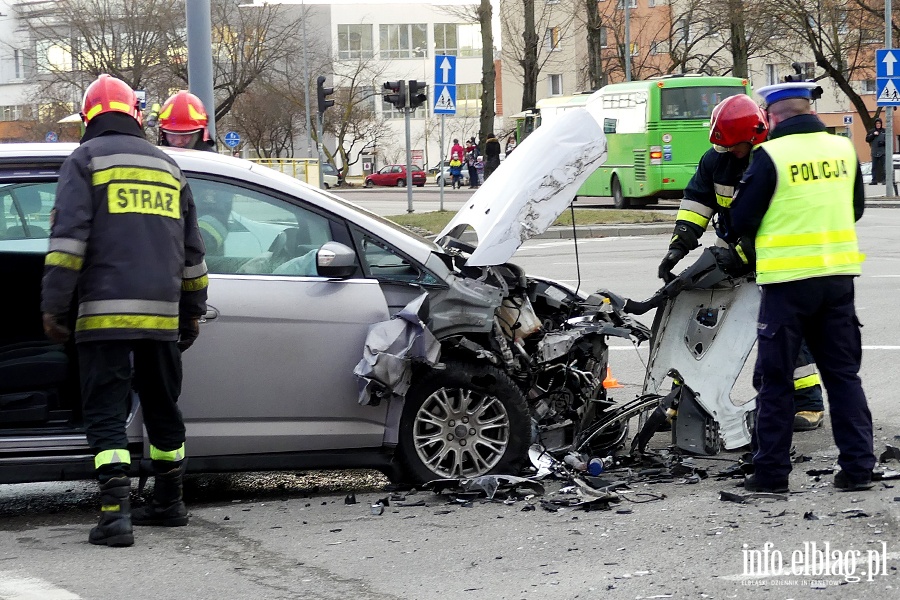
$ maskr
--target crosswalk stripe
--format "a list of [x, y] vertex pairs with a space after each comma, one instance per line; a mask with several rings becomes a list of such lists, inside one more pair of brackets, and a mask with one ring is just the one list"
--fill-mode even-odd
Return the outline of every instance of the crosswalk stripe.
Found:
[[44, 580], [8, 571], [0, 571], [0, 600], [81, 600], [80, 596], [67, 590], [58, 587]]

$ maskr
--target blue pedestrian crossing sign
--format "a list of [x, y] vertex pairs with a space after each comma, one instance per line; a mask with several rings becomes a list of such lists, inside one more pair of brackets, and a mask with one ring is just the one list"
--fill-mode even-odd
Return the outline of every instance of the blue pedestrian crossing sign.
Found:
[[434, 101], [433, 114], [456, 114], [456, 56], [448, 55], [436, 55], [434, 66], [435, 83], [433, 97]]
[[434, 94], [434, 114], [456, 114], [456, 85], [437, 85]]
[[241, 141], [240, 135], [234, 131], [230, 131], [225, 134], [224, 138], [224, 142], [228, 147], [233, 148], [237, 147]]
[[900, 49], [881, 49], [876, 51], [876, 105], [881, 106], [900, 105], [900, 65], [896, 64], [900, 61]]

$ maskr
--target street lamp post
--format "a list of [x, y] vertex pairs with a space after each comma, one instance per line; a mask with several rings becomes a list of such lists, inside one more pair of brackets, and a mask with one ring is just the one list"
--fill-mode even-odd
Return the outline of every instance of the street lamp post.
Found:
[[307, 13], [305, 9], [305, 0], [302, 1], [302, 43], [303, 45], [302, 54], [304, 74], [304, 90], [305, 112], [306, 127], [307, 147], [307, 159], [312, 155], [311, 126], [309, 92], [309, 76], [307, 56], [307, 42], [306, 29]]

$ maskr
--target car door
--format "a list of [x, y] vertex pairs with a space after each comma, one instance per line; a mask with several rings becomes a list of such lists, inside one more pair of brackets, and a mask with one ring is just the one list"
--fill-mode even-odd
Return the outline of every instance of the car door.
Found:
[[[388, 318], [387, 304], [377, 281], [366, 279], [330, 280], [315, 274], [315, 252], [325, 241], [350, 241], [345, 225], [312, 205], [292, 201], [234, 182], [190, 179], [193, 188], [214, 194], [217, 212], [228, 216], [222, 256], [207, 256], [209, 275], [208, 311], [201, 324], [200, 338], [184, 356], [184, 381], [181, 405], [185, 418], [191, 454], [197, 456], [331, 450], [381, 446], [385, 407], [359, 406], [353, 368], [361, 358], [369, 325]], [[198, 219], [202, 220], [209, 204], [198, 200]]]
[[389, 179], [391, 170], [391, 166], [386, 166], [379, 170], [373, 177], [375, 185], [387, 185], [387, 180]]

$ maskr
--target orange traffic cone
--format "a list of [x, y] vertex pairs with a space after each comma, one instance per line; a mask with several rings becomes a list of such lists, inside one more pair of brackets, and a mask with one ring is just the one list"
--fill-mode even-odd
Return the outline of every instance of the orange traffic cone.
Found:
[[612, 376], [610, 367], [607, 367], [607, 373], [606, 377], [602, 383], [603, 387], [606, 389], [616, 388], [620, 388], [624, 387], [619, 383], [617, 379]]

